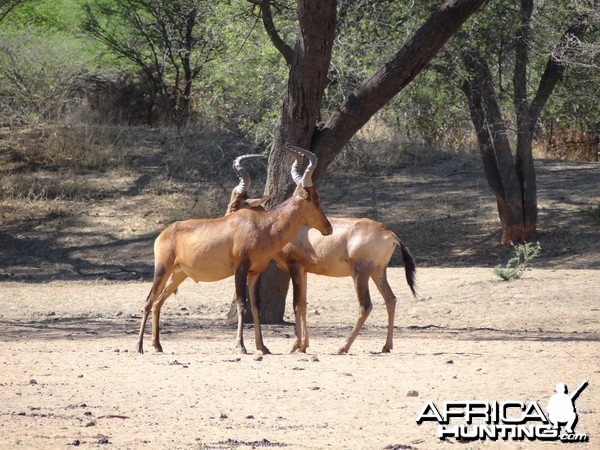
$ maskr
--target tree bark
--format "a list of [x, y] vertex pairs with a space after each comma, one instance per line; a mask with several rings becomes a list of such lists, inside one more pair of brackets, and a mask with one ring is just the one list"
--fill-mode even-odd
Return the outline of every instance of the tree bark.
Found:
[[[281, 203], [292, 193], [294, 187], [289, 172], [292, 160], [281, 147], [286, 143], [309, 149], [318, 156], [319, 162], [313, 176], [313, 183], [318, 187], [330, 164], [352, 137], [369, 119], [417, 76], [446, 42], [475, 11], [483, 4], [485, 0], [450, 0], [445, 2], [398, 52], [390, 61], [383, 65], [350, 96], [337, 112], [322, 126], [317, 126], [320, 113], [322, 96], [327, 84], [327, 76], [335, 34], [336, 0], [298, 0], [298, 13], [300, 29], [298, 41], [293, 49], [287, 90], [284, 97], [281, 119], [276, 129], [274, 140], [269, 157], [265, 195], [272, 195], [271, 206]], [[265, 323], [281, 322], [283, 318], [283, 309], [289, 283], [289, 276], [271, 268], [263, 273], [260, 285], [261, 307], [261, 320]], [[268, 31], [270, 37], [278, 42], [284, 56], [288, 61], [287, 46], [282, 45], [271, 26]], [[280, 315], [270, 314], [275, 310], [280, 311]]]

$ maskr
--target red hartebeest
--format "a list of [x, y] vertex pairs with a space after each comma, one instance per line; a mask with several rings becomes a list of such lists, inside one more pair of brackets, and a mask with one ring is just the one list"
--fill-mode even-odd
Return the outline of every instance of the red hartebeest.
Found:
[[[293, 195], [286, 201], [274, 208], [266, 211], [242, 209], [233, 214], [218, 218], [189, 220], [173, 223], [160, 233], [154, 244], [155, 264], [153, 284], [144, 308], [138, 341], [138, 352], [143, 354], [143, 337], [148, 315], [152, 310], [152, 344], [157, 352], [163, 352], [159, 340], [159, 317], [162, 304], [188, 276], [195, 281], [216, 281], [235, 275], [238, 315], [237, 346], [244, 352], [242, 321], [243, 309], [246, 303], [246, 285], [248, 289], [255, 331], [256, 349], [261, 352], [269, 353], [262, 338], [257, 297], [258, 277], [272, 259], [302, 226], [316, 227], [323, 234], [332, 234], [331, 225], [321, 209], [319, 197], [312, 186], [311, 177], [317, 163], [316, 155], [296, 147], [285, 147], [296, 159], [292, 166], [292, 174], [297, 186]], [[308, 158], [309, 163], [303, 175], [298, 174], [298, 161], [301, 156]]]
[[[369, 219], [345, 218], [329, 218], [333, 228], [333, 234], [324, 236], [306, 227], [301, 227], [294, 237], [274, 258], [279, 268], [290, 273], [293, 287], [293, 303], [295, 315], [296, 339], [292, 351], [305, 352], [309, 344], [306, 319], [307, 299], [307, 273], [336, 277], [352, 276], [359, 304], [359, 317], [349, 337], [338, 353], [347, 353], [360, 331], [372, 309], [369, 287], [369, 278], [372, 279], [385, 301], [388, 317], [387, 339], [381, 352], [390, 352], [393, 347], [393, 331], [395, 315], [396, 298], [387, 280], [386, 271], [392, 255], [396, 247], [400, 247], [404, 262], [406, 279], [412, 293], [416, 298], [415, 281], [415, 262], [408, 249], [393, 232], [380, 223]], [[234, 190], [227, 210], [228, 214], [244, 207], [248, 199], [247, 189]], [[244, 170], [245, 186], [249, 186], [251, 180]], [[235, 169], [240, 177], [241, 161]]]

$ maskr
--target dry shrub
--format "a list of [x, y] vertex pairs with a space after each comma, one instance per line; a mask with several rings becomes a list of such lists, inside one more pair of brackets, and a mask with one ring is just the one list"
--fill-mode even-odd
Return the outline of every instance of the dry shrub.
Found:
[[[261, 153], [262, 149], [249, 149], [243, 145], [241, 136], [221, 130], [195, 130], [190, 128], [180, 134], [177, 130], [163, 131], [164, 140], [161, 149], [163, 156], [162, 160], [167, 178], [177, 182], [192, 183], [206, 182], [221, 185], [228, 193], [237, 183], [237, 178], [232, 168], [232, 162], [238, 156], [245, 153]], [[266, 157], [263, 161], [256, 161], [247, 165], [253, 181], [252, 192], [259, 192], [266, 175]]]
[[578, 161], [600, 161], [600, 133], [592, 130], [584, 126], [565, 126], [563, 127], [550, 127], [544, 140], [539, 140], [536, 150], [544, 157], [550, 159], [554, 159]]
[[395, 128], [389, 126], [382, 121], [372, 120], [359, 132], [337, 157], [331, 166], [330, 173], [337, 175], [389, 175], [401, 168], [411, 165], [429, 165], [441, 160], [449, 159], [455, 152], [442, 149], [416, 142], [411, 142]]
[[87, 123], [96, 123], [108, 125], [127, 126], [137, 126], [141, 125], [156, 126], [170, 125], [173, 121], [173, 114], [167, 99], [155, 94], [152, 82], [142, 71], [139, 76], [135, 77], [128, 74], [113, 74], [107, 73], [91, 76], [80, 80], [79, 89], [84, 100], [76, 114], [81, 115], [81, 120]]
[[126, 144], [122, 138], [122, 130], [114, 127], [102, 127], [79, 124], [75, 126], [46, 124], [30, 128], [25, 128], [19, 131], [12, 130], [7, 139], [0, 143], [0, 149], [6, 150], [13, 165], [13, 170], [23, 172], [41, 170], [57, 170], [75, 173], [96, 172], [104, 172], [108, 170], [124, 167], [127, 159]]
[[2, 175], [0, 185], [0, 200], [25, 200], [29, 201], [62, 199], [79, 200], [103, 195], [103, 189], [98, 187], [103, 181], [102, 174], [109, 172], [123, 172], [127, 168], [129, 156], [128, 138], [121, 128], [83, 125], [73, 126], [46, 124], [33, 127], [9, 130], [0, 135], [0, 174]]

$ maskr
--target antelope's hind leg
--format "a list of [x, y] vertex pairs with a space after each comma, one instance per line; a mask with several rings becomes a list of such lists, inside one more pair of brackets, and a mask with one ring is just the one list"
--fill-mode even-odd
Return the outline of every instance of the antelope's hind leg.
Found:
[[345, 344], [339, 349], [338, 354], [344, 354], [348, 352], [352, 344], [358, 335], [373, 308], [369, 290], [369, 279], [371, 275], [372, 266], [371, 263], [360, 262], [355, 264], [352, 276], [354, 283], [359, 305], [359, 316], [353, 329]]
[[382, 349], [382, 353], [388, 353], [392, 351], [393, 347], [393, 338], [394, 328], [395, 312], [397, 300], [388, 282], [386, 274], [386, 267], [383, 270], [375, 272], [372, 276], [373, 281], [384, 299], [387, 311], [388, 319], [387, 335], [385, 344]]
[[150, 292], [147, 297], [145, 306], [143, 312], [138, 340], [138, 353], [143, 355], [143, 341], [146, 323], [149, 315], [154, 303], [163, 291], [171, 273], [171, 269], [167, 269], [163, 264], [156, 264], [152, 287]]

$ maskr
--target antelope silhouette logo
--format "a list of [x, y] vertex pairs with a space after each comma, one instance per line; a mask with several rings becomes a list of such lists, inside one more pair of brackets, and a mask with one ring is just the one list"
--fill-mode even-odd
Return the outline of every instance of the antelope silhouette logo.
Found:
[[548, 418], [555, 429], [559, 429], [559, 424], [565, 424], [565, 431], [569, 434], [574, 434], [574, 428], [577, 422], [578, 418], [575, 406], [575, 400], [588, 384], [588, 380], [584, 380], [572, 393], [569, 393], [566, 384], [562, 383], [558, 383], [555, 388], [555, 392], [549, 400], [547, 408], [548, 414]]

